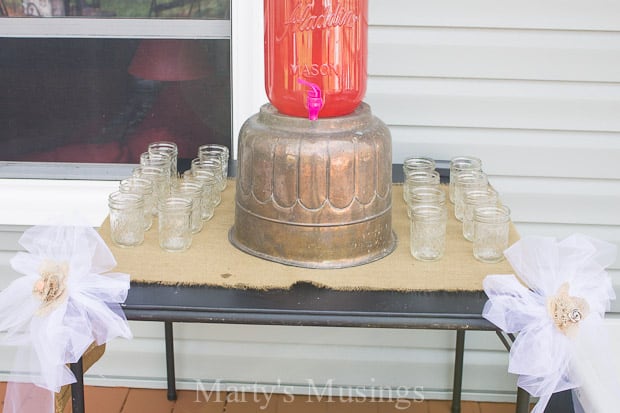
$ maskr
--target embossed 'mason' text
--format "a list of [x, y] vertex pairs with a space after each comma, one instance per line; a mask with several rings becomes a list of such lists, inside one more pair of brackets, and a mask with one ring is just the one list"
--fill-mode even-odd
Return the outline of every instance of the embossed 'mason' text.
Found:
[[339, 66], [332, 64], [326, 63], [321, 64], [303, 64], [299, 65], [293, 64], [290, 65], [291, 73], [294, 75], [302, 75], [303, 77], [307, 77], [324, 76], [333, 75], [340, 76], [340, 70]]

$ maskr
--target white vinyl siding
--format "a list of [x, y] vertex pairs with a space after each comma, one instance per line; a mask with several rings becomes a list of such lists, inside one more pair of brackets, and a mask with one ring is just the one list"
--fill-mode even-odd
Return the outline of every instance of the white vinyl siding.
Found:
[[[368, 101], [375, 112], [392, 130], [394, 162], [401, 161], [407, 154], [420, 154], [444, 160], [462, 154], [473, 154], [481, 158], [503, 200], [512, 210], [512, 217], [521, 235], [542, 235], [562, 238], [578, 231], [620, 245], [620, 69], [620, 11], [620, 3], [612, 1], [512, 1], [499, 3], [489, 0], [462, 2], [447, 0], [434, 2], [393, 0], [388, 7], [387, 2], [371, 1], [371, 15]], [[615, 285], [620, 286], [620, 256], [610, 270]], [[611, 310], [620, 312], [620, 302], [615, 302]]]

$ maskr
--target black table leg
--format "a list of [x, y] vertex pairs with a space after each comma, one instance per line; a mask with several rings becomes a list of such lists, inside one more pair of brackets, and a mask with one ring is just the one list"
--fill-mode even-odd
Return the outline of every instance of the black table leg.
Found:
[[545, 413], [575, 413], [575, 407], [573, 403], [573, 396], [571, 390], [567, 390], [565, 391], [559, 392], [552, 395], [546, 408], [545, 409]]
[[528, 392], [519, 387], [517, 390], [516, 411], [516, 413], [527, 413], [529, 412], [529, 408], [530, 396]]
[[172, 401], [177, 399], [176, 384], [175, 366], [174, 353], [174, 344], [173, 327], [173, 323], [169, 321], [164, 321], [165, 331], [166, 358], [167, 374], [167, 398]]
[[72, 399], [72, 413], [85, 413], [84, 394], [83, 371], [83, 362], [81, 357], [76, 363], [70, 364], [70, 369], [76, 378], [76, 382], [71, 385]]
[[454, 366], [454, 371], [453, 392], [451, 413], [460, 413], [461, 411], [462, 378], [463, 374], [464, 351], [465, 337], [465, 330], [457, 330], [456, 333], [455, 361]]

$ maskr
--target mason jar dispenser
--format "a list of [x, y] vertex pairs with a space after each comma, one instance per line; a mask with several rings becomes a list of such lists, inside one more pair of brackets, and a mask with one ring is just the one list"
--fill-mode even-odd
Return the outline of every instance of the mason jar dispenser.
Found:
[[235, 202], [235, 222], [229, 233], [229, 241], [239, 249], [251, 255], [283, 264], [309, 268], [342, 268], [365, 264], [382, 258], [394, 251], [397, 241], [392, 228], [392, 157], [391, 134], [386, 124], [372, 114], [370, 106], [362, 100], [366, 91], [368, 0], [264, 0], [265, 28], [265, 82], [269, 103], [263, 105], [258, 113], [247, 119], [239, 132]]
[[265, 31], [265, 85], [268, 98], [278, 111], [289, 116], [308, 117], [313, 120], [318, 118], [342, 116], [352, 113], [358, 106], [365, 95], [367, 78], [367, 56], [368, 0], [264, 0]]

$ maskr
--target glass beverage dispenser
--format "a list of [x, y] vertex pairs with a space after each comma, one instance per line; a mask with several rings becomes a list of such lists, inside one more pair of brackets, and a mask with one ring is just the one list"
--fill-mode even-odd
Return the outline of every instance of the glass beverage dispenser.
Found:
[[339, 268], [365, 264], [390, 254], [396, 246], [396, 239], [392, 231], [391, 138], [388, 127], [371, 113], [370, 106], [362, 101], [366, 89], [368, 0], [264, 0], [265, 26], [265, 86], [270, 103], [263, 105], [258, 113], [247, 120], [240, 131], [237, 156], [238, 166], [235, 202], [235, 223], [229, 234], [230, 241], [239, 249], [255, 256], [285, 264], [310, 268]]
[[315, 117], [317, 110], [320, 117], [332, 117], [346, 115], [354, 111], [363, 99], [366, 90], [367, 70], [368, 0], [264, 0], [265, 34], [265, 87], [270, 102], [283, 114], [300, 117]]

